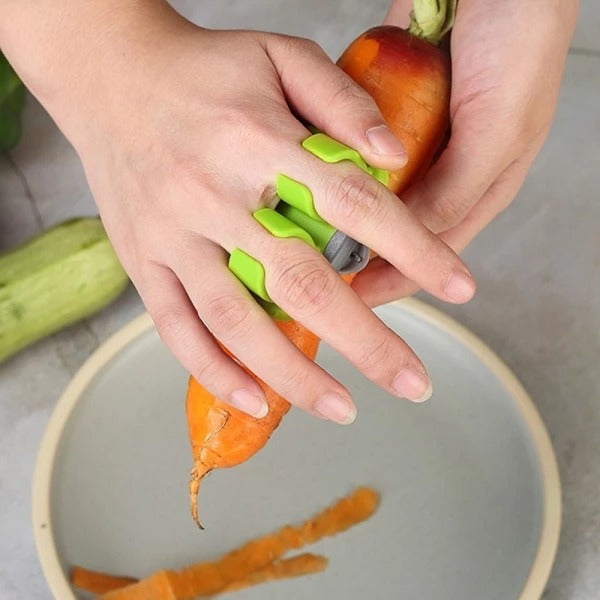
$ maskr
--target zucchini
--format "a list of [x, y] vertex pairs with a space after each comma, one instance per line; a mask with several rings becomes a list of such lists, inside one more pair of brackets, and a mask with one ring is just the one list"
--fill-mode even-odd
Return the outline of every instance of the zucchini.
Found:
[[20, 246], [0, 255], [0, 363], [28, 345], [46, 336], [95, 313], [115, 299], [127, 286], [128, 278], [117, 257], [98, 217], [89, 217], [70, 220], [45, 231]]
[[21, 113], [23, 108], [25, 96], [25, 87], [0, 50], [0, 152], [6, 152], [16, 145], [21, 135]]

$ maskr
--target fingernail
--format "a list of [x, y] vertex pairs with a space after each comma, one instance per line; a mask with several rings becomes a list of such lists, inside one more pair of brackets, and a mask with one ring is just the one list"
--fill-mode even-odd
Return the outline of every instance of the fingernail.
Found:
[[413, 367], [408, 367], [401, 370], [396, 376], [392, 384], [393, 388], [398, 395], [414, 402], [423, 402], [430, 398], [432, 394], [432, 383], [426, 373]]
[[403, 145], [392, 133], [386, 125], [381, 125], [370, 128], [366, 133], [366, 136], [374, 151], [376, 153], [380, 155], [403, 157], [408, 160], [406, 150]]
[[472, 298], [475, 292], [476, 285], [472, 277], [463, 271], [455, 271], [450, 277], [444, 291], [445, 295], [452, 301], [460, 303], [466, 302]]
[[231, 394], [230, 401], [231, 404], [240, 410], [256, 418], [262, 418], [267, 415], [269, 408], [267, 403], [263, 398], [248, 390], [244, 389], [240, 389], [235, 391]]
[[340, 424], [350, 424], [356, 419], [356, 409], [350, 399], [336, 393], [331, 392], [326, 394], [315, 402], [314, 409], [318, 414], [330, 420]]

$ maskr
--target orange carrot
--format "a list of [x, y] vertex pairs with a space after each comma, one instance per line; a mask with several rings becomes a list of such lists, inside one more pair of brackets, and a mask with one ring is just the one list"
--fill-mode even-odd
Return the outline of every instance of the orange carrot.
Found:
[[[260, 450], [266, 443], [290, 407], [290, 403], [274, 392], [261, 381], [257, 379], [265, 393], [269, 411], [264, 418], [256, 419], [217, 399], [205, 390], [194, 378], [190, 376], [186, 401], [186, 414], [194, 462], [189, 484], [190, 504], [193, 519], [201, 527], [198, 519], [197, 498], [200, 481], [205, 474], [216, 468], [232, 467], [241, 463]], [[319, 341], [317, 337], [297, 322], [292, 320], [275, 322], [284, 334], [307, 356], [312, 360], [316, 355]]]
[[71, 569], [71, 583], [75, 586], [87, 591], [98, 594], [103, 594], [132, 584], [138, 581], [136, 578], [112, 575], [96, 571], [89, 570], [79, 566], [76, 566]]
[[[403, 142], [408, 154], [408, 164], [401, 169], [390, 173], [389, 188], [397, 194], [423, 175], [434, 159], [449, 129], [450, 65], [447, 53], [436, 45], [441, 39], [441, 29], [448, 30], [454, 14], [455, 0], [447, 0], [438, 4], [448, 8], [450, 19], [424, 34], [417, 17], [413, 16], [409, 30], [391, 26], [383, 26], [370, 29], [354, 41], [340, 57], [338, 65], [373, 97], [392, 132]], [[194, 519], [198, 525], [197, 502], [199, 483], [205, 474], [216, 468], [234, 466], [249, 458], [262, 448], [289, 408], [289, 404], [260, 382], [267, 395], [270, 411], [264, 419], [257, 420], [215, 399], [191, 378], [187, 398], [187, 416], [194, 461], [190, 484], [190, 500]], [[295, 322], [277, 323], [284, 333], [310, 358], [314, 358], [319, 339]], [[414, 0], [420, 4], [437, 5], [437, 0]]]
[[366, 31], [344, 51], [337, 64], [373, 97], [389, 127], [406, 148], [409, 162], [402, 169], [390, 172], [388, 187], [397, 194], [404, 190], [427, 171], [446, 136], [449, 125], [450, 78], [450, 63], [448, 55], [442, 48], [403, 29], [392, 26], [379, 26]]
[[[175, 591], [176, 585], [171, 574], [167, 571], [159, 571], [141, 582], [132, 578], [121, 578], [101, 573], [95, 573], [82, 568], [78, 568], [85, 579], [72, 580], [73, 585], [94, 593], [113, 593], [103, 596], [103, 600], [180, 600]], [[280, 579], [286, 579], [319, 573], [327, 567], [328, 561], [326, 557], [309, 553], [304, 553], [288, 558], [275, 561], [263, 568], [249, 574], [245, 578], [229, 583], [215, 594], [238, 591], [256, 585]], [[94, 579], [99, 575], [101, 580], [111, 586], [103, 590], [100, 586], [96, 586], [92, 579], [88, 578], [92, 572]], [[199, 586], [196, 598], [209, 597]], [[215, 592], [211, 592], [210, 597], [214, 597]], [[138, 583], [134, 587], [131, 583]]]
[[150, 576], [137, 582], [137, 583], [113, 590], [101, 596], [101, 600], [179, 600], [174, 590], [171, 572], [165, 570], [161, 570], [154, 573]]
[[[273, 533], [251, 540], [213, 562], [203, 562], [191, 565], [181, 570], [160, 570], [148, 577], [126, 587], [109, 592], [103, 596], [101, 600], [191, 600], [197, 597], [219, 593], [235, 583], [258, 577], [269, 578], [270, 565], [280, 560], [285, 553], [291, 550], [297, 550], [307, 545], [342, 532], [372, 516], [379, 504], [379, 494], [371, 488], [363, 487], [356, 490], [298, 526], [287, 525]], [[291, 569], [289, 565], [285, 567], [274, 567], [275, 571]], [[267, 570], [259, 576], [258, 572]]]
[[328, 561], [324, 556], [309, 553], [305, 553], [286, 559], [275, 561], [263, 569], [254, 572], [244, 579], [232, 583], [223, 588], [220, 593], [236, 591], [255, 585], [278, 579], [286, 579], [321, 572], [327, 567]]

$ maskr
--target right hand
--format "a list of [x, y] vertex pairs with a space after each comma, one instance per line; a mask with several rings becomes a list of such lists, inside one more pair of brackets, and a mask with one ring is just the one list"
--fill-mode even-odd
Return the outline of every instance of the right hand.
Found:
[[188, 371], [214, 395], [252, 414], [264, 414], [264, 395], [255, 381], [217, 346], [216, 338], [256, 375], [296, 406], [343, 424], [354, 419], [355, 408], [345, 386], [296, 350], [227, 267], [228, 253], [238, 246], [265, 265], [268, 293], [279, 306], [346, 357], [369, 378], [388, 392], [417, 401], [430, 395], [430, 383], [424, 366], [404, 341], [383, 324], [317, 252], [299, 240], [274, 238], [250, 216], [254, 210], [271, 202], [276, 175], [281, 172], [307, 185], [313, 192], [317, 211], [324, 219], [366, 245], [436, 297], [449, 302], [467, 302], [474, 292], [474, 282], [458, 256], [415, 218], [396, 196], [351, 164], [328, 165], [301, 149], [300, 142], [310, 134], [294, 115], [299, 115], [332, 137], [358, 150], [371, 165], [396, 169], [406, 161], [401, 144], [389, 133], [372, 99], [346, 76], [317, 45], [307, 40], [261, 32], [205, 30], [190, 24], [162, 3], [138, 3], [124, 26], [112, 23], [106, 40], [96, 31], [59, 77], [73, 77], [73, 94], [41, 94], [42, 100], [77, 149], [104, 223], [116, 251], [155, 322], [162, 339]]

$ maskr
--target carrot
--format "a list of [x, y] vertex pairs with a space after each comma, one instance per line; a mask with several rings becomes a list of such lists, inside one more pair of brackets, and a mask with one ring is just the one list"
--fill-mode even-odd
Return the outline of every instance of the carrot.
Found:
[[[226, 585], [219, 593], [238, 591], [244, 588], [275, 580], [292, 578], [321, 572], [327, 567], [328, 561], [326, 557], [309, 553], [304, 553], [289, 558], [275, 561], [265, 567], [250, 574], [244, 578]], [[104, 594], [118, 590], [139, 582], [136, 578], [111, 575], [89, 570], [82, 567], [74, 567], [71, 572], [71, 583], [80, 589], [97, 594]], [[154, 598], [161, 596], [161, 600], [175, 599], [173, 588], [172, 584], [166, 571], [159, 571], [146, 581], [145, 589], [138, 587], [136, 590], [130, 587], [126, 592], [128, 600], [133, 600], [137, 597], [146, 599], [150, 587]], [[198, 597], [206, 595], [201, 593]]]
[[450, 78], [450, 62], [447, 53], [441, 48], [401, 28], [392, 26], [379, 26], [365, 32], [344, 51], [337, 64], [373, 97], [390, 129], [403, 144], [408, 153], [408, 162], [402, 169], [390, 172], [388, 187], [397, 194], [404, 190], [427, 171], [446, 136], [449, 124]]
[[286, 559], [275, 561], [268, 566], [251, 574], [247, 578], [231, 583], [224, 588], [220, 593], [227, 592], [238, 591], [247, 587], [274, 580], [291, 578], [321, 572], [327, 567], [328, 561], [324, 556], [309, 553], [305, 553]]
[[307, 572], [318, 563], [322, 564], [322, 559], [298, 559], [296, 563], [275, 565], [287, 551], [299, 549], [307, 545], [342, 532], [372, 516], [379, 504], [379, 494], [370, 488], [361, 487], [298, 526], [287, 525], [275, 532], [250, 541], [213, 562], [201, 562], [179, 570], [161, 570], [133, 584], [110, 592], [102, 596], [102, 600], [191, 600], [197, 597], [215, 594], [225, 590], [237, 582], [245, 582], [249, 585], [273, 578], [274, 574], [296, 571], [298, 575], [302, 572], [301, 563], [308, 562], [304, 566]]
[[[186, 415], [194, 462], [189, 484], [190, 506], [193, 519], [201, 527], [198, 517], [197, 498], [200, 480], [209, 472], [216, 468], [232, 467], [241, 463], [257, 452], [265, 445], [285, 414], [290, 410], [290, 404], [261, 381], [257, 379], [265, 393], [269, 409], [267, 415], [260, 419], [256, 419], [217, 399], [207, 392], [194, 378], [190, 376], [186, 401]], [[294, 320], [275, 321], [280, 330], [307, 356], [312, 360], [316, 355], [319, 341], [317, 337]]]
[[[167, 571], [158, 571], [149, 578], [140, 586], [131, 587], [133, 583], [139, 583], [138, 579], [111, 575], [93, 571], [80, 567], [73, 567], [71, 577], [71, 583], [83, 590], [98, 594], [104, 594], [117, 591], [129, 586], [126, 590], [107, 597], [116, 600], [120, 598], [130, 600], [153, 598], [163, 600], [176, 600], [172, 579]], [[325, 556], [308, 553], [304, 553], [289, 558], [274, 561], [265, 567], [249, 574], [244, 578], [228, 584], [217, 593], [233, 592], [270, 581], [293, 578], [321, 572], [328, 566], [328, 560]], [[207, 597], [205, 593], [199, 593], [195, 597]]]
[[172, 574], [168, 571], [164, 570], [160, 570], [134, 584], [111, 591], [101, 596], [101, 600], [179, 600], [174, 590]]
[[[355, 40], [340, 57], [338, 65], [373, 97], [392, 132], [403, 142], [408, 154], [408, 163], [401, 169], [390, 173], [388, 187], [397, 194], [423, 175], [436, 156], [449, 128], [450, 64], [447, 53], [437, 45], [452, 23], [456, 0], [415, 0], [409, 30], [388, 26], [374, 27]], [[263, 447], [290, 407], [288, 402], [259, 382], [265, 391], [270, 410], [266, 418], [257, 420], [215, 399], [191, 377], [188, 388], [186, 409], [194, 462], [189, 489], [192, 515], [198, 526], [197, 498], [200, 481], [205, 474], [216, 468], [235, 466], [251, 457]], [[277, 324], [291, 341], [313, 360], [319, 340], [304, 327], [292, 321]]]
[[71, 569], [71, 583], [75, 586], [90, 592], [98, 594], [103, 594], [113, 590], [127, 586], [138, 581], [136, 578], [106, 574], [101, 572], [89, 570], [79, 566], [76, 566]]

